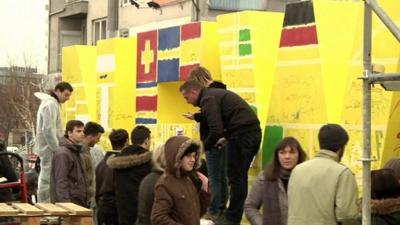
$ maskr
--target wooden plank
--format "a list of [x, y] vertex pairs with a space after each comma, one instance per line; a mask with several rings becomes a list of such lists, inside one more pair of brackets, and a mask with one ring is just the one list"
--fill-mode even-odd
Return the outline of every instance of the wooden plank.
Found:
[[63, 220], [67, 223], [65, 224], [74, 225], [92, 225], [92, 217], [68, 217], [70, 218], [66, 218]]
[[44, 213], [44, 211], [38, 208], [33, 206], [28, 203], [12, 203], [12, 205], [13, 207], [18, 209], [24, 213], [24, 214], [29, 215], [43, 215]]
[[40, 217], [22, 217], [21, 220], [21, 225], [38, 225], [42, 224], [40, 222]]
[[41, 209], [45, 211], [47, 213], [51, 215], [59, 216], [60, 215], [68, 215], [69, 213], [69, 211], [57, 205], [50, 203], [39, 203], [35, 204], [36, 207]]
[[66, 203], [57, 203], [55, 204], [67, 210], [71, 213], [75, 215], [90, 216], [92, 216], [92, 210], [90, 209], [85, 208], [81, 206], [77, 205], [73, 203], [69, 203], [70, 202]]
[[0, 203], [0, 216], [14, 216], [19, 215], [17, 214], [21, 212], [20, 211], [5, 203]]

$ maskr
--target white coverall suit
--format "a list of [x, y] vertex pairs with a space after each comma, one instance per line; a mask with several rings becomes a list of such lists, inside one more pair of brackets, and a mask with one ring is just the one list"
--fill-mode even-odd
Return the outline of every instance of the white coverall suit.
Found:
[[59, 140], [63, 135], [63, 126], [62, 119], [60, 114], [61, 108], [60, 104], [57, 99], [48, 94], [42, 93], [35, 93], [35, 96], [38, 97], [41, 101], [37, 114], [36, 140], [35, 147], [35, 151], [39, 156], [41, 160], [40, 164], [41, 170], [39, 176], [37, 198], [38, 196], [38, 202], [50, 202], [50, 181], [51, 165], [52, 159], [54, 152], [58, 150], [59, 144]]

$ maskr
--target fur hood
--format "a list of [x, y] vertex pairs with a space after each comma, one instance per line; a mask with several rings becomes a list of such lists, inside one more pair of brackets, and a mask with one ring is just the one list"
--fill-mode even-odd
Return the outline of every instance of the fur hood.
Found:
[[200, 166], [200, 159], [201, 153], [203, 148], [200, 142], [196, 141], [184, 136], [174, 136], [167, 140], [165, 144], [165, 148], [166, 170], [172, 174], [179, 178], [181, 175], [180, 169], [182, 161], [182, 158], [185, 152], [189, 147], [193, 145], [197, 147], [197, 154], [196, 161], [194, 166], [194, 170], [197, 170]]
[[110, 168], [115, 169], [124, 169], [141, 165], [150, 162], [152, 157], [152, 153], [149, 151], [139, 146], [132, 146], [132, 145], [127, 147], [119, 154], [115, 155], [111, 155], [107, 160], [107, 164]]
[[389, 199], [375, 200], [371, 200], [371, 207], [372, 213], [380, 215], [384, 215], [391, 214], [396, 212], [400, 212], [400, 198], [387, 198]]

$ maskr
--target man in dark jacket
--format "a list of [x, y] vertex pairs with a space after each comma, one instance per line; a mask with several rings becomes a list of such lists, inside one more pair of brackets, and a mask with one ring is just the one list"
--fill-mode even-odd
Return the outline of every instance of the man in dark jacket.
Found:
[[[207, 167], [207, 175], [209, 180], [212, 196], [206, 215], [203, 216], [204, 219], [209, 219], [215, 221], [220, 217], [225, 210], [228, 198], [227, 164], [227, 152], [226, 139], [223, 138], [224, 141], [218, 141], [218, 148], [204, 149], [206, 157], [206, 163], [200, 164]], [[197, 81], [205, 87], [210, 88], [217, 88], [226, 89], [226, 85], [223, 82], [213, 81], [211, 74], [206, 68], [199, 66], [191, 71], [187, 80], [193, 80]], [[209, 128], [206, 120], [201, 113], [187, 113], [183, 115], [189, 119], [193, 119], [199, 123], [200, 138], [203, 142], [207, 137], [209, 132]]]
[[[0, 183], [14, 182], [18, 181], [18, 179], [14, 169], [8, 157], [8, 155], [0, 155]], [[4, 188], [0, 189], [0, 202], [8, 202], [12, 200], [12, 192], [17, 193], [19, 189], [20, 188], [12, 188], [14, 189], [8, 188]], [[2, 152], [6, 152], [6, 145], [5, 145], [3, 140], [0, 140], [0, 153]]]
[[113, 170], [107, 166], [106, 162], [108, 158], [112, 155], [120, 152], [123, 148], [127, 146], [129, 142], [128, 140], [129, 136], [127, 131], [123, 129], [112, 130], [109, 137], [113, 150], [106, 153], [106, 155], [102, 161], [100, 162], [95, 171], [96, 176], [96, 193], [95, 197], [98, 210], [97, 214], [98, 224], [103, 225], [118, 225], [118, 214], [116, 205], [116, 201], [115, 192], [113, 184]]
[[86, 189], [87, 183], [83, 166], [80, 155], [81, 153], [81, 145], [78, 144], [83, 140], [84, 133], [83, 135], [84, 126], [83, 122], [76, 120], [70, 120], [66, 125], [66, 129], [64, 138], [60, 140], [60, 147], [55, 153], [52, 160], [52, 165], [56, 165], [51, 168], [50, 187], [50, 197], [52, 202], [71, 202], [80, 205], [84, 207], [88, 207], [87, 202], [87, 193]]
[[203, 141], [206, 150], [216, 146], [219, 139], [226, 136], [228, 143], [228, 177], [230, 188], [230, 203], [222, 218], [216, 222], [217, 225], [231, 224], [235, 225], [240, 223], [242, 217], [244, 201], [247, 195], [248, 170], [253, 159], [259, 149], [261, 138], [261, 130], [259, 121], [255, 113], [245, 101], [238, 95], [228, 90], [212, 88], [204, 88], [198, 81], [188, 80], [180, 87], [180, 91], [188, 103], [200, 108], [203, 116], [207, 122], [209, 129], [207, 136]]
[[84, 127], [83, 134], [84, 132], [84, 137], [81, 142], [82, 148], [82, 152], [81, 157], [84, 167], [86, 179], [88, 184], [87, 189], [88, 200], [91, 201], [87, 204], [91, 205], [92, 210], [94, 206], [95, 184], [95, 169], [97, 165], [104, 157], [103, 153], [95, 154], [98, 155], [95, 160], [94, 155], [92, 152], [96, 150], [93, 148], [100, 140], [101, 136], [105, 131], [103, 127], [99, 124], [95, 122], [87, 122]]
[[82, 149], [81, 159], [83, 163], [87, 184], [87, 191], [88, 203], [93, 212], [93, 225], [98, 225], [97, 220], [97, 206], [95, 202], [95, 169], [98, 164], [104, 157], [103, 151], [94, 147], [100, 140], [101, 136], [105, 131], [103, 127], [99, 123], [89, 121], [85, 125], [83, 133], [84, 133], [84, 137], [81, 143]]
[[150, 146], [150, 130], [144, 126], [136, 126], [131, 133], [131, 140], [132, 144], [121, 151], [121, 153], [115, 156], [110, 156], [107, 161], [107, 165], [114, 170], [114, 184], [119, 221], [119, 225], [134, 225], [137, 218], [138, 194], [140, 183], [145, 176], [151, 172], [151, 152], [148, 150]]

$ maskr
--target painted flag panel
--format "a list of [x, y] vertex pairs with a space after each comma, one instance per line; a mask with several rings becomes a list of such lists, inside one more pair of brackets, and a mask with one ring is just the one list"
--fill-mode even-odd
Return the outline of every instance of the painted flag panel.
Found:
[[157, 96], [137, 96], [136, 101], [136, 107], [137, 111], [156, 111], [157, 109]]
[[179, 77], [179, 58], [180, 36], [180, 27], [176, 26], [158, 30], [158, 82], [178, 81]]
[[138, 48], [137, 53], [137, 87], [141, 88], [143, 84], [144, 87], [151, 86], [155, 86], [157, 79], [157, 62], [156, 64], [157, 56], [157, 31], [151, 31], [138, 34], [137, 48]]
[[137, 81], [136, 85], [137, 89], [136, 104], [136, 116], [135, 120], [136, 124], [156, 124], [157, 98], [156, 93], [153, 93], [153, 88], [157, 86], [157, 79], [158, 37], [158, 33], [156, 29], [152, 31], [146, 32], [138, 34], [137, 67]]
[[136, 124], [156, 124], [157, 120], [156, 118], [157, 110], [158, 97], [154, 92], [154, 95], [142, 95], [145, 93], [139, 93], [148, 89], [141, 89], [141, 91], [139, 91], [138, 95], [136, 98]]
[[186, 80], [191, 70], [199, 66], [200, 64], [200, 55], [202, 46], [201, 45], [201, 31], [202, 31], [200, 21], [195, 23], [186, 24], [181, 26], [181, 40], [180, 73], [179, 80]]
[[283, 29], [281, 38], [280, 47], [300, 46], [305, 45], [314, 44], [318, 44], [317, 33], [315, 24], [311, 26], [303, 27], [292, 28], [290, 29]]
[[305, 1], [297, 3], [288, 4], [286, 8], [284, 22], [282, 31], [281, 36], [280, 47], [306, 46], [307, 45], [318, 44], [317, 32], [316, 29], [314, 12], [313, 5], [312, 1]]
[[155, 124], [157, 123], [157, 119], [153, 118], [145, 118], [137, 117], [135, 120], [136, 124]]

